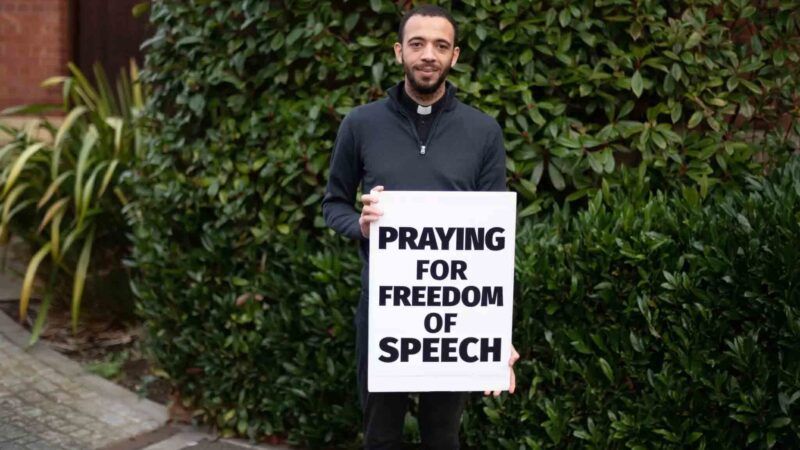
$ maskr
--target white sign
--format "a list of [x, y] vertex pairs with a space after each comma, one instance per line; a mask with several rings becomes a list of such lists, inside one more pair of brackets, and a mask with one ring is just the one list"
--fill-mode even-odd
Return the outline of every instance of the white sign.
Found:
[[368, 386], [369, 392], [408, 392], [509, 390], [513, 295], [516, 194], [507, 192], [431, 192], [385, 191], [380, 193], [378, 206], [385, 214], [370, 227]]

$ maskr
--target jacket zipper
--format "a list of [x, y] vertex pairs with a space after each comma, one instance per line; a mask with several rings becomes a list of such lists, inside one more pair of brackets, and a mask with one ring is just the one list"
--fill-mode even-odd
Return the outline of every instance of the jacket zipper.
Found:
[[420, 155], [426, 155], [426, 149], [436, 130], [436, 127], [440, 119], [440, 118], [444, 111], [444, 108], [438, 112], [436, 117], [429, 131], [427, 139], [424, 145], [420, 141]]
[[424, 144], [421, 140], [414, 124], [410, 117], [404, 112], [400, 112], [407, 120], [411, 128], [413, 135], [417, 141], [419, 146], [419, 154], [424, 156], [427, 152], [427, 148], [435, 131], [440, 118], [444, 111], [443, 109], [438, 112], [429, 132], [426, 142]]

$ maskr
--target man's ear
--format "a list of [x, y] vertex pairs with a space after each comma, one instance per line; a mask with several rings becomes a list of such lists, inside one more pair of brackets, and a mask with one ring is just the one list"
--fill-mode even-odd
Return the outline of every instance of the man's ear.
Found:
[[455, 64], [456, 64], [460, 54], [460, 47], [456, 46], [453, 51], [453, 56], [451, 59], [451, 67], [455, 66]]
[[397, 63], [402, 65], [402, 44], [398, 42], [396, 42], [393, 47]]

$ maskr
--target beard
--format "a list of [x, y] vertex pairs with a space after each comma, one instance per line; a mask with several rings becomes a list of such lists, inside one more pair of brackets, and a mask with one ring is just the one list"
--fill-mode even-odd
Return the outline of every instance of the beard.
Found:
[[[416, 74], [412, 66], [403, 62], [404, 73], [412, 90], [413, 90], [421, 95], [429, 95], [435, 93], [445, 81], [449, 73], [450, 66], [446, 65], [441, 68], [439, 77], [431, 81], [426, 82], [416, 77]], [[429, 65], [424, 65], [424, 64], [417, 67], [432, 67]], [[438, 69], [438, 66], [432, 66]]]

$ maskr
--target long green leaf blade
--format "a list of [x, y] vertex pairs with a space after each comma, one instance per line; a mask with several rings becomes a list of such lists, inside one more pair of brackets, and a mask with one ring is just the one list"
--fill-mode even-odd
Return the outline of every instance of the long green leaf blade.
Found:
[[60, 225], [63, 218], [65, 214], [65, 210], [61, 208], [56, 214], [51, 223], [50, 230], [50, 242], [52, 246], [51, 251], [53, 260], [57, 262], [57, 263], [61, 261], [60, 236]]
[[46, 204], [55, 193], [63, 182], [72, 174], [72, 171], [67, 171], [58, 176], [54, 181], [50, 184], [45, 192], [37, 203], [37, 208], [40, 208]]
[[3, 191], [0, 197], [5, 197], [6, 195], [13, 186], [16, 180], [24, 168], [27, 161], [31, 157], [43, 147], [45, 143], [36, 143], [26, 148], [15, 161], [11, 168], [8, 178], [6, 181]]
[[84, 137], [83, 142], [76, 165], [76, 171], [74, 195], [76, 209], [79, 209], [82, 196], [83, 177], [87, 168], [89, 153], [94, 146], [98, 139], [98, 133], [95, 126], [91, 125]]
[[80, 228], [83, 224], [86, 214], [88, 210], [93, 192], [96, 179], [99, 172], [105, 166], [106, 162], [105, 161], [94, 168], [94, 169], [83, 187], [82, 196], [78, 213], [78, 227]]
[[40, 233], [53, 217], [59, 212], [60, 212], [69, 200], [69, 197], [64, 197], [59, 200], [52, 205], [48, 209], [45, 214], [44, 217], [37, 230]]
[[[99, 101], [98, 94], [91, 84], [81, 71], [75, 64], [70, 62], [68, 65], [69, 71], [73, 74], [72, 78], [75, 84], [74, 88], [81, 98], [86, 102], [86, 106], [93, 110], [98, 109]], [[108, 114], [100, 113], [104, 116]]]
[[23, 280], [21, 294], [20, 293], [19, 315], [20, 321], [24, 321], [27, 316], [27, 311], [31, 295], [36, 273], [41, 262], [50, 250], [50, 243], [46, 243], [32, 258], [27, 268], [25, 276]]
[[71, 246], [80, 236], [85, 230], [85, 227], [75, 227], [68, 232], [64, 240], [64, 244], [60, 251], [60, 255], [66, 254], [71, 247]]
[[139, 110], [144, 107], [144, 98], [141, 84], [139, 80], [139, 71], [135, 59], [131, 58], [130, 63], [130, 80], [133, 85], [133, 107]]
[[110, 164], [105, 173], [99, 190], [97, 196], [99, 198], [101, 197], [107, 188], [115, 171], [115, 170], [119, 163], [120, 160], [114, 159]]
[[[80, 105], [72, 109], [65, 118], [58, 130], [54, 143], [55, 150], [58, 151], [63, 143], [65, 137], [80, 116], [89, 111], [85, 106]], [[51, 167], [51, 175], [54, 179], [58, 169], [58, 158], [53, 158], [53, 164]]]
[[37, 313], [36, 319], [32, 329], [30, 338], [27, 346], [31, 346], [37, 342], [46, 321], [53, 295], [54, 288], [57, 277], [58, 271], [54, 269], [51, 272], [49, 281], [45, 293], [44, 298]]
[[9, 222], [10, 215], [11, 209], [19, 196], [29, 187], [29, 183], [22, 183], [14, 188], [8, 196], [4, 199], [3, 203], [2, 218], [2, 222], [5, 224]]
[[20, 143], [19, 141], [13, 141], [8, 144], [0, 148], [0, 162], [1, 164], [3, 160], [8, 153], [9, 153], [13, 150], [19, 147]]
[[101, 118], [105, 119], [117, 113], [119, 110], [107, 77], [102, 65], [96, 62], [93, 66], [93, 72], [95, 76], [95, 80], [97, 87], [97, 91], [99, 95], [98, 100], [99, 111], [101, 114]]
[[121, 146], [124, 123], [123, 119], [119, 117], [109, 117], [104, 120], [114, 131], [114, 156], [118, 157]]
[[94, 229], [92, 229], [84, 242], [83, 248], [79, 257], [75, 274], [72, 297], [72, 305], [71, 312], [72, 326], [73, 334], [77, 332], [78, 319], [80, 310], [80, 306], [88, 268], [94, 236]]

